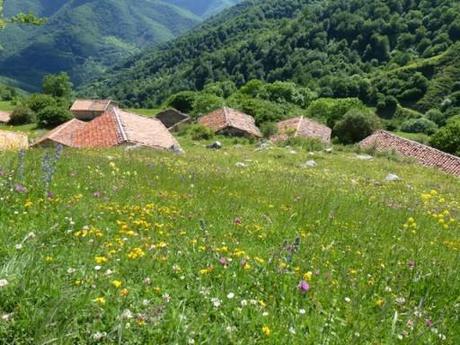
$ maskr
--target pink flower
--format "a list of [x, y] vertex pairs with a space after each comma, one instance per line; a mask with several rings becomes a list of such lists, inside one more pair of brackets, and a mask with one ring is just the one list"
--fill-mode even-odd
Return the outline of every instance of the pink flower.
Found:
[[240, 217], [236, 217], [234, 220], [234, 224], [237, 225], [241, 225], [242, 222]]
[[308, 292], [310, 288], [309, 284], [304, 280], [301, 280], [298, 285], [298, 288], [301, 293], [304, 294]]
[[229, 264], [228, 260], [226, 259], [228, 258], [222, 257], [219, 259], [219, 263], [224, 266], [227, 267]]

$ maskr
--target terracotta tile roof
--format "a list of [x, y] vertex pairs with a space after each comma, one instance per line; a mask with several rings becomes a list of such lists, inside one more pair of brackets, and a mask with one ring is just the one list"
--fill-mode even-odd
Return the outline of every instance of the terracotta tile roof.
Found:
[[436, 167], [450, 174], [460, 177], [460, 157], [455, 156], [417, 142], [400, 137], [386, 131], [380, 130], [363, 140], [359, 145], [363, 148], [370, 148], [372, 147], [379, 151], [395, 151], [403, 156], [413, 158], [421, 164], [430, 167]]
[[26, 135], [22, 133], [7, 131], [0, 130], [0, 150], [8, 150], [27, 149], [29, 145], [27, 135]]
[[114, 108], [114, 111], [119, 120], [123, 133], [124, 139], [127, 143], [139, 145], [148, 147], [166, 149], [171, 149], [173, 146], [180, 147], [177, 141], [166, 128], [160, 120], [153, 118], [149, 118]]
[[202, 125], [210, 128], [217, 133], [242, 134], [255, 137], [262, 137], [262, 134], [255, 124], [254, 118], [237, 110], [225, 107], [214, 111], [198, 119], [198, 123]]
[[76, 132], [84, 127], [86, 123], [77, 119], [73, 119], [55, 128], [40, 138], [31, 145], [34, 146], [39, 146], [48, 144], [52, 143], [59, 144], [66, 146], [73, 146], [74, 137]]
[[8, 123], [10, 119], [11, 113], [9, 112], [0, 111], [0, 123]]
[[83, 128], [76, 131], [73, 141], [73, 146], [81, 148], [104, 148], [116, 146], [123, 142], [122, 134], [116, 118], [111, 111], [109, 111], [87, 123]]
[[37, 141], [34, 146], [47, 144], [51, 142], [79, 148], [106, 148], [121, 145], [136, 145], [160, 149], [172, 149], [173, 147], [180, 148], [180, 145], [163, 124], [158, 120], [145, 117], [124, 111], [114, 107], [89, 122], [85, 122], [75, 119], [73, 119], [56, 128]]
[[273, 137], [272, 140], [277, 141], [281, 140], [285, 140], [291, 135], [295, 137], [316, 138], [320, 139], [323, 143], [330, 143], [332, 130], [330, 128], [311, 119], [302, 116], [289, 119], [282, 121], [277, 124], [278, 130], [278, 134]]
[[159, 120], [170, 130], [174, 130], [174, 128], [180, 125], [185, 123], [190, 122], [191, 119], [189, 115], [183, 113], [175, 109], [171, 108], [157, 114], [156, 117]]
[[112, 101], [110, 100], [95, 100], [81, 99], [77, 99], [73, 104], [70, 110], [72, 112], [78, 112], [82, 111], [83, 112], [87, 111], [94, 112], [103, 112], [107, 110], [112, 103]]

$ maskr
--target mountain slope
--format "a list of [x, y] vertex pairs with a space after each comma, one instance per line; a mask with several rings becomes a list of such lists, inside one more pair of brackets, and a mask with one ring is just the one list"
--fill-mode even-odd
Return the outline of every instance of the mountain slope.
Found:
[[[322, 96], [345, 97], [359, 97], [367, 103], [384, 108], [389, 97], [395, 97], [404, 105], [425, 111], [426, 106], [418, 103], [424, 98], [435, 71], [422, 69], [414, 76], [392, 74], [387, 80], [385, 71], [412, 65], [448, 51], [460, 37], [460, 2], [453, 0], [394, 0], [390, 1], [340, 0], [323, 1], [301, 0], [257, 0], [244, 3], [208, 21], [198, 29], [158, 49], [150, 50], [107, 74], [105, 78], [87, 88], [88, 94], [110, 96], [133, 104], [146, 105], [158, 103], [174, 92], [187, 89], [200, 90], [207, 83], [215, 81], [232, 80], [239, 86], [252, 79], [261, 79], [266, 81], [291, 80], [315, 90]], [[454, 87], [446, 91], [446, 96], [455, 91]], [[436, 106], [442, 102], [442, 98], [436, 97]], [[379, 74], [378, 84], [371, 78]], [[440, 73], [442, 65], [437, 67], [436, 74]]]
[[6, 14], [13, 14], [19, 11], [33, 11], [40, 15], [49, 17], [48, 24], [40, 28], [34, 28], [11, 26], [0, 35], [0, 44], [3, 48], [0, 59], [0, 74], [37, 85], [44, 74], [64, 70], [69, 72], [76, 84], [85, 81], [109, 66], [139, 52], [142, 47], [160, 43], [174, 38], [198, 24], [207, 16], [222, 8], [238, 1], [218, 0], [206, 1], [206, 5], [174, 0], [141, 0], [137, 1], [117, 0], [90, 0], [86, 1], [70, 0], [49, 1], [51, 0], [32, 1], [20, 2], [6, 2]]

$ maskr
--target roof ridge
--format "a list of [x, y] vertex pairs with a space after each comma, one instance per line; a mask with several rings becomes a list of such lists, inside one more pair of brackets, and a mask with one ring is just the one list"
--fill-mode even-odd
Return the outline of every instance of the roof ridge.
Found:
[[117, 107], [113, 107], [112, 109], [114, 114], [117, 126], [121, 135], [123, 143], [128, 141], [128, 139], [127, 135], [123, 127], [123, 124], [119, 112], [118, 114], [118, 110], [121, 110]]
[[299, 131], [303, 120], [303, 116], [300, 116], [299, 119], [295, 134], [294, 136], [296, 136], [294, 137], [298, 136]]

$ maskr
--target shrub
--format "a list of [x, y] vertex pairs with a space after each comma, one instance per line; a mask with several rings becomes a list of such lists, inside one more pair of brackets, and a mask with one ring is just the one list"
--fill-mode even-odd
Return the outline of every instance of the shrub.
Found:
[[193, 109], [193, 105], [195, 100], [197, 96], [197, 93], [192, 91], [183, 91], [171, 96], [166, 102], [167, 105], [185, 113], [190, 113]]
[[370, 135], [376, 130], [381, 128], [381, 123], [378, 117], [372, 113], [363, 111], [360, 109], [352, 109], [346, 113], [342, 120], [338, 121], [334, 127], [334, 134], [342, 144], [352, 144], [360, 141]]
[[441, 128], [431, 139], [431, 145], [443, 151], [460, 156], [460, 119], [458, 120], [449, 122], [446, 126]]
[[437, 124], [438, 126], [442, 126], [445, 125], [446, 121], [446, 117], [444, 113], [441, 110], [437, 109], [431, 109], [426, 113], [426, 117], [430, 120]]
[[224, 99], [220, 97], [216, 96], [212, 94], [203, 93], [198, 95], [195, 99], [193, 104], [193, 108], [192, 115], [199, 115], [206, 114], [216, 109], [221, 108], [224, 104]]
[[272, 122], [264, 122], [260, 127], [260, 129], [264, 137], [265, 138], [269, 138], [276, 134], [277, 134], [278, 130], [276, 123]]
[[325, 146], [323, 142], [317, 138], [315, 138], [295, 137], [291, 136], [286, 140], [279, 143], [283, 146], [291, 146], [300, 148], [307, 151], [319, 151], [323, 150]]
[[423, 117], [424, 118], [415, 119], [411, 119], [404, 122], [401, 127], [401, 130], [405, 132], [412, 133], [423, 133], [429, 135], [433, 134], [437, 131], [438, 127], [434, 122], [428, 119]]
[[334, 127], [336, 122], [343, 118], [343, 117], [349, 110], [354, 109], [366, 109], [365, 105], [359, 99], [355, 98], [332, 99], [330, 98], [320, 98], [320, 99], [313, 101], [310, 105], [307, 110], [307, 116], [314, 118], [319, 118], [324, 119], [329, 127], [332, 128]]
[[183, 130], [182, 134], [186, 134], [190, 136], [192, 140], [209, 140], [213, 138], [215, 134], [214, 133], [210, 128], [198, 124], [194, 124], [189, 126], [188, 126]]
[[37, 115], [38, 125], [43, 128], [52, 128], [57, 126], [71, 119], [73, 115], [66, 109], [54, 106], [48, 106], [40, 111]]
[[29, 108], [25, 106], [17, 106], [13, 111], [10, 117], [9, 124], [12, 125], [21, 125], [25, 124], [34, 123], [36, 120], [36, 115], [34, 111]]
[[37, 113], [49, 106], [56, 106], [57, 104], [56, 100], [51, 96], [50, 95], [40, 94], [32, 94], [25, 102], [26, 106], [36, 113]]

